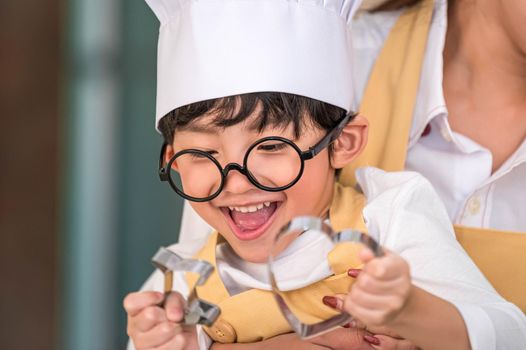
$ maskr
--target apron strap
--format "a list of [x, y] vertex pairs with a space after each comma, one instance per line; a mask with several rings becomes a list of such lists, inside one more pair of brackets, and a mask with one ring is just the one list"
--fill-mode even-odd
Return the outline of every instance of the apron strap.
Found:
[[356, 181], [354, 175], [356, 168], [364, 166], [374, 166], [387, 171], [398, 171], [404, 169], [409, 134], [420, 78], [420, 74], [426, 47], [433, 10], [433, 0], [424, 0], [403, 12], [393, 27], [375, 63], [366, 88], [359, 112], [369, 120], [369, 128], [368, 143], [363, 152], [357, 159], [343, 169], [339, 181], [345, 185], [355, 185]]

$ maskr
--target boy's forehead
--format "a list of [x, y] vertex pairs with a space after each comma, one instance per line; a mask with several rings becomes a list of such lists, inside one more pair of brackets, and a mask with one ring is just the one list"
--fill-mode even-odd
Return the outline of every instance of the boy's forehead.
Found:
[[222, 129], [210, 122], [207, 123], [200, 120], [194, 120], [192, 121], [191, 121], [185, 125], [178, 128], [177, 128], [176, 132], [179, 131], [183, 131], [197, 133], [216, 134]]

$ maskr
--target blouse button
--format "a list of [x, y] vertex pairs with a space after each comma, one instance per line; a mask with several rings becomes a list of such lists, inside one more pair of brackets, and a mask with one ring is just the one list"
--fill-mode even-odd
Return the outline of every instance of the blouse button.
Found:
[[481, 203], [479, 198], [477, 197], [472, 197], [468, 202], [467, 208], [469, 212], [471, 215], [475, 215], [479, 213], [481, 207]]

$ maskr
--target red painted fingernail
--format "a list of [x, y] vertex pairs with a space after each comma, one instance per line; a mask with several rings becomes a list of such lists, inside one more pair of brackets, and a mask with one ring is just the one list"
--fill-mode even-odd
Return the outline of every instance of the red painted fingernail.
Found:
[[348, 276], [355, 278], [360, 274], [361, 270], [362, 269], [349, 269], [347, 272]]
[[325, 296], [322, 298], [322, 302], [326, 305], [332, 308], [336, 308], [337, 306], [337, 298], [330, 296]]
[[368, 335], [364, 335], [363, 338], [364, 340], [373, 345], [380, 345], [380, 339], [377, 338], [373, 336]]

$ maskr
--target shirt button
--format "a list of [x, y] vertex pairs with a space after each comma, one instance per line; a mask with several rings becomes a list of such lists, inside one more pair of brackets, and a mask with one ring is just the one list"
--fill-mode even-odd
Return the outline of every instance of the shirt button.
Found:
[[442, 127], [441, 129], [440, 127], [440, 132], [442, 136], [445, 141], [450, 142], [452, 141], [452, 138], [447, 128], [446, 127]]
[[222, 343], [233, 343], [237, 340], [237, 335], [233, 327], [227, 322], [224, 319], [220, 318], [208, 329], [205, 327], [206, 332], [214, 341]]
[[480, 199], [477, 197], [472, 197], [468, 202], [467, 206], [468, 212], [472, 215], [476, 215], [480, 212], [481, 204]]

